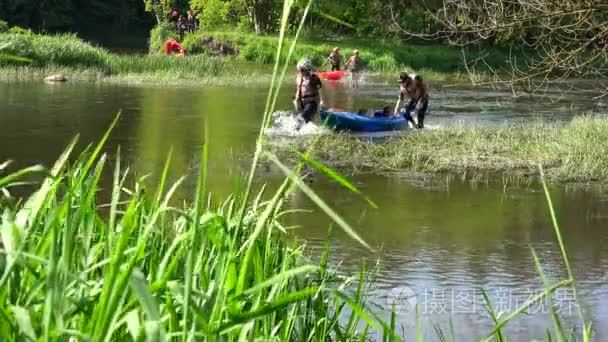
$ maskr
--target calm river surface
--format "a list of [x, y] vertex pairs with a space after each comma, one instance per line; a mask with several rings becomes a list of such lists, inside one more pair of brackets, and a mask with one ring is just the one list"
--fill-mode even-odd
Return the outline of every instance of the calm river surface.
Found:
[[[381, 207], [373, 210], [360, 199], [320, 176], [313, 177], [312, 186], [345, 217], [378, 252], [368, 252], [338, 231], [332, 239], [332, 261], [342, 273], [357, 273], [363, 260], [376, 274], [369, 301], [386, 316], [394, 303], [408, 338], [415, 337], [413, 306], [417, 306], [428, 340], [437, 340], [433, 325], [437, 324], [448, 333], [452, 321], [457, 340], [470, 341], [484, 336], [491, 325], [483, 306], [482, 289], [486, 291], [498, 311], [512, 309], [542, 289], [529, 248], [536, 248], [548, 275], [555, 279], [565, 276], [544, 196], [538, 184], [513, 184], [501, 179], [472, 183], [456, 177], [410, 178], [375, 175], [357, 175], [350, 178]], [[196, 169], [204, 124], [209, 125], [210, 147], [209, 181], [213, 197], [218, 201], [239, 187], [239, 179], [247, 170], [265, 101], [266, 87], [234, 88], [227, 87], [207, 88], [139, 87], [99, 84], [0, 83], [0, 160], [13, 159], [18, 167], [39, 162], [48, 165], [57, 158], [72, 137], [79, 132], [82, 144], [96, 141], [121, 109], [122, 117], [106, 149], [112, 155], [120, 144], [122, 154], [138, 174], [158, 175], [169, 150], [173, 147], [174, 177]], [[597, 341], [608, 340], [608, 192], [599, 186], [559, 185], [551, 189], [578, 282], [580, 304], [595, 323]], [[435, 89], [432, 93], [432, 113], [427, 119], [430, 129], [455, 124], [502, 125], [524, 120], [567, 120], [577, 113], [597, 110], [591, 93], [550, 90], [542, 97], [513, 99], [509, 91], [475, 90], [461, 88]], [[395, 101], [395, 83], [370, 80], [356, 90], [337, 84], [326, 84], [325, 101], [329, 106], [358, 109]], [[300, 193], [291, 198], [291, 206], [313, 210], [289, 218], [287, 224], [303, 226], [294, 230], [296, 235], [306, 240], [314, 258], [326, 242], [329, 221]], [[514, 341], [543, 338], [551, 323], [546, 303], [530, 308], [529, 315], [516, 319], [506, 328]], [[576, 308], [571, 291], [560, 291], [554, 296], [559, 310], [569, 322], [575, 322]], [[276, 184], [281, 178], [277, 171], [261, 168], [258, 181]], [[290, 87], [279, 103], [278, 109], [290, 109]]]

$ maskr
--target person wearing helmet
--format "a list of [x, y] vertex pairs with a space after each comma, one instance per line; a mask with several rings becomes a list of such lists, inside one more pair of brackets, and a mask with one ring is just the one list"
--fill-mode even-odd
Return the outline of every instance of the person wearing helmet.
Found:
[[305, 58], [297, 64], [298, 73], [296, 80], [296, 90], [294, 98], [297, 111], [299, 112], [306, 123], [311, 121], [318, 110], [321, 102], [321, 95], [320, 90], [322, 87], [322, 83], [319, 77], [313, 73], [313, 67], [312, 62], [309, 58]]
[[353, 55], [346, 61], [345, 66], [350, 72], [351, 73], [352, 85], [354, 87], [358, 87], [359, 77], [359, 73], [361, 66], [361, 60], [359, 54], [359, 50], [354, 50]]
[[338, 71], [342, 68], [340, 68], [342, 59], [338, 47], [335, 47], [332, 51], [332, 52], [327, 59], [326, 62], [329, 62], [331, 66], [331, 71]]

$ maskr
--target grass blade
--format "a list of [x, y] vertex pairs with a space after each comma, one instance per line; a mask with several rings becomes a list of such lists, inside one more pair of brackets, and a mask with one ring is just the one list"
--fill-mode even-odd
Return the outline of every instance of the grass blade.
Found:
[[279, 161], [275, 155], [270, 153], [266, 153], [266, 157], [281, 169], [282, 172], [304, 193], [339, 226], [340, 226], [345, 233], [372, 252], [373, 250], [354, 230], [349, 224], [345, 221], [333, 210], [306, 184], [292, 171]]

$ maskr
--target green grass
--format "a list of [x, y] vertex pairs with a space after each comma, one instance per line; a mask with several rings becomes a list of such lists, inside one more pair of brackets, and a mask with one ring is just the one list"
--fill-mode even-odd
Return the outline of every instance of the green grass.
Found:
[[[111, 167], [106, 155], [99, 154], [105, 138], [69, 166], [72, 143], [30, 198], [16, 202], [3, 197], [0, 203], [2, 209], [0, 255], [0, 335], [12, 340], [61, 340], [73, 337], [85, 340], [162, 340], [186, 337], [235, 340], [247, 336], [258, 339], [300, 340], [310, 335], [316, 340], [327, 340], [339, 335], [341, 340], [358, 338], [356, 326], [360, 323], [391, 338], [382, 321], [363, 311], [361, 300], [340, 290], [347, 279], [337, 276], [325, 263], [312, 264], [303, 255], [303, 246], [287, 244], [279, 218], [284, 214], [281, 205], [287, 187], [283, 187], [270, 201], [264, 201], [261, 192], [247, 208], [245, 218], [241, 223], [238, 216], [239, 202], [233, 199], [219, 204], [208, 204], [205, 195], [204, 169], [199, 177], [198, 197], [192, 204], [173, 206], [172, 195], [184, 179], [168, 185], [166, 177], [170, 159], [157, 186], [149, 187], [130, 176], [118, 157]], [[110, 190], [111, 200], [105, 210], [99, 209], [100, 177], [106, 168], [113, 168], [114, 180]], [[27, 173], [40, 171], [40, 167], [0, 178], [1, 189], [11, 189]], [[348, 326], [340, 321], [342, 314], [356, 323]]]
[[[161, 83], [192, 84], [202, 83], [221, 84], [244, 79], [259, 81], [268, 81], [263, 77], [251, 77], [268, 74], [269, 65], [275, 62], [277, 38], [230, 32], [203, 33], [188, 35], [183, 44], [193, 54], [184, 58], [168, 57], [157, 54], [145, 55], [120, 55], [92, 45], [71, 34], [55, 35], [42, 35], [24, 31], [0, 33], [0, 80], [20, 80], [41, 79], [52, 73], [64, 73], [71, 80], [99, 80], [134, 83], [152, 82]], [[303, 56], [313, 57], [319, 66], [334, 45], [342, 46], [345, 57], [355, 48], [360, 49], [364, 64], [368, 70], [383, 73], [394, 73], [404, 70], [420, 72], [427, 78], [447, 82], [466, 79], [465, 71], [462, 67], [460, 49], [438, 45], [414, 45], [357, 39], [344, 39], [339, 42], [316, 41], [312, 40], [298, 42], [288, 60], [292, 65]], [[235, 47], [239, 55], [232, 57], [211, 56], [201, 43], [201, 39], [209, 36]], [[495, 49], [488, 59], [496, 66], [503, 65], [507, 55]], [[286, 39], [284, 46], [290, 45], [293, 41]]]
[[[374, 39], [349, 38], [345, 37], [335, 41], [329, 41], [314, 39], [300, 39], [290, 61], [294, 62], [303, 57], [311, 57], [317, 66], [321, 66], [324, 60], [335, 46], [341, 47], [343, 58], [348, 58], [354, 49], [359, 49], [363, 63], [368, 70], [376, 72], [394, 73], [404, 70], [413, 70], [421, 72], [450, 73], [465, 72], [462, 62], [462, 52], [460, 48], [441, 44], [424, 44]], [[260, 36], [252, 34], [235, 32], [200, 32], [185, 36], [184, 47], [194, 53], [205, 53], [208, 49], [201, 43], [204, 38], [211, 37], [216, 40], [236, 48], [240, 59], [258, 63], [274, 63], [278, 38], [274, 36]], [[488, 64], [496, 68], [505, 67], [509, 56], [508, 51], [495, 48], [484, 52]], [[475, 49], [467, 49], [468, 59], [472, 60], [480, 56], [481, 52]]]
[[22, 80], [41, 79], [51, 74], [62, 73], [72, 80], [100, 80], [126, 82], [146, 82], [188, 84], [208, 83], [212, 84], [225, 83], [236, 80], [251, 79], [261, 82], [268, 81], [268, 77], [253, 77], [267, 72], [260, 68], [256, 68], [249, 65], [243, 66], [243, 62], [235, 59], [205, 56], [189, 56], [185, 58], [157, 55], [121, 55], [111, 53], [104, 49], [90, 45], [73, 35], [59, 35], [51, 36], [28, 33], [2, 33], [0, 37], [0, 80]]
[[[580, 116], [567, 123], [548, 123], [536, 122], [500, 128], [485, 128], [469, 126], [460, 126], [412, 132], [401, 137], [381, 143], [352, 138], [347, 134], [324, 135], [311, 153], [313, 157], [341, 170], [352, 172], [400, 173], [407, 172], [438, 173], [463, 173], [468, 171], [511, 175], [538, 175], [538, 165], [542, 166], [549, 177], [564, 181], [585, 182], [608, 182], [608, 157], [603, 153], [608, 147], [608, 119], [602, 116]], [[302, 146], [308, 146], [306, 141], [301, 141]]]

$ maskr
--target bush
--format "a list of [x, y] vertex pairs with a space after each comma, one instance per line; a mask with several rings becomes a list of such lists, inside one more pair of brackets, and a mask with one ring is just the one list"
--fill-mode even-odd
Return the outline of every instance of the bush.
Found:
[[191, 0], [190, 4], [194, 10], [198, 12], [198, 18], [201, 28], [208, 30], [236, 29], [244, 32], [251, 31], [251, 26], [244, 6], [242, 0]]
[[30, 59], [38, 66], [49, 65], [80, 66], [90, 66], [103, 68], [108, 55], [107, 51], [93, 46], [81, 40], [73, 34], [69, 34], [53, 36], [39, 35], [31, 33], [26, 34], [8, 33], [0, 34], [0, 54]]
[[5, 21], [0, 20], [0, 33], [4, 33], [8, 31], [9, 29], [8, 23]]
[[387, 72], [395, 71], [400, 69], [400, 66], [396, 59], [392, 55], [384, 54], [380, 56], [371, 59], [368, 64], [371, 69], [376, 71]]
[[16, 26], [14, 26], [8, 30], [8, 33], [24, 35], [32, 35], [33, 33], [30, 29], [26, 29]]
[[152, 29], [150, 33], [150, 43], [149, 50], [151, 54], [162, 54], [165, 41], [169, 39], [179, 39], [179, 34], [175, 31], [174, 24], [164, 22], [159, 24]]
[[66, 34], [58, 36], [37, 35], [35, 41], [38, 61], [43, 61], [48, 64], [66, 65], [75, 66], [73, 65], [100, 67], [104, 67], [108, 54], [106, 50], [93, 46], [81, 40], [75, 34]]
[[19, 34], [9, 33], [11, 34], [1, 34], [0, 37], [1, 44], [0, 45], [0, 54], [10, 55], [28, 58], [36, 59], [37, 53], [31, 38], [27, 36]]

